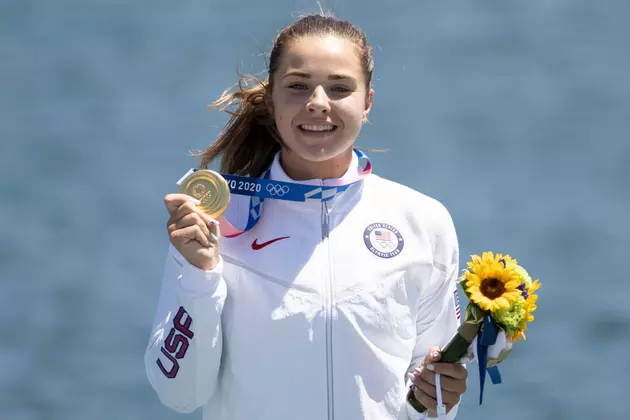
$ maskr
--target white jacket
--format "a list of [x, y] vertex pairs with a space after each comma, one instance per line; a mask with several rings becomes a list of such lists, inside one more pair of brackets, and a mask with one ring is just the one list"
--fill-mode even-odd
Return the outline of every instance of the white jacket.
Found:
[[[460, 321], [454, 297], [459, 257], [456, 233], [449, 213], [437, 200], [372, 174], [328, 202], [295, 202], [266, 199], [261, 219], [255, 227], [238, 237], [221, 239], [221, 261], [215, 269], [207, 272], [192, 265], [170, 245], [152, 334], [145, 356], [146, 373], [162, 404], [185, 414], [203, 406], [203, 420], [349, 420], [424, 419], [405, 402], [409, 385], [407, 374], [420, 364], [431, 345], [445, 346], [455, 333]], [[293, 182], [282, 170], [277, 155], [271, 170], [271, 179]], [[457, 407], [448, 414], [448, 420], [455, 418]], [[350, 170], [356, 171], [356, 155]], [[321, 185], [321, 180], [303, 182]]]

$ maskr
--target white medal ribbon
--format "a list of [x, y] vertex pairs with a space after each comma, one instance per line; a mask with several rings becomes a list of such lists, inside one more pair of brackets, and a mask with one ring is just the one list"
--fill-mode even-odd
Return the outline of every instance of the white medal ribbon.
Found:
[[441, 389], [441, 383], [440, 374], [436, 372], [435, 377], [436, 386], [437, 404], [437, 414], [439, 420], [446, 420], [446, 407], [443, 403], [443, 399]]

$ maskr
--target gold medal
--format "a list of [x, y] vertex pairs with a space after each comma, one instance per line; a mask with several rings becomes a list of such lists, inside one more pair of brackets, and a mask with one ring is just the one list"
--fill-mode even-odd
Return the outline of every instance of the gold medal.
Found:
[[204, 213], [215, 219], [222, 215], [227, 208], [230, 200], [230, 191], [226, 180], [219, 173], [209, 170], [202, 169], [194, 172], [190, 174], [182, 180], [179, 186], [179, 192], [193, 197], [201, 202], [199, 206]]

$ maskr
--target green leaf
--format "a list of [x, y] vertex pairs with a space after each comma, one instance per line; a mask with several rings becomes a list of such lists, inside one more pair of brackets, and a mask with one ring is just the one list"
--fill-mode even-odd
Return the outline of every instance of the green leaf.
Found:
[[465, 320], [466, 323], [475, 324], [479, 324], [483, 322], [483, 319], [486, 314], [480, 307], [473, 303], [469, 303], [466, 309], [466, 313]]

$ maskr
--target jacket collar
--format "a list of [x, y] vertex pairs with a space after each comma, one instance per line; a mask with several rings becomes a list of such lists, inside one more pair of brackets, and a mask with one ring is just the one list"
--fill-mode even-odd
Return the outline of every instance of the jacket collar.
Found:
[[[324, 179], [294, 180], [287, 175], [280, 163], [280, 151], [275, 156], [270, 169], [270, 179], [274, 180], [299, 184], [318, 186], [344, 185], [352, 182], [359, 167], [359, 160], [357, 155], [353, 152], [351, 162], [348, 169], [342, 177], [337, 179]], [[332, 199], [326, 202], [326, 207], [330, 210], [339, 210], [355, 203], [362, 188], [363, 182], [361, 181], [356, 183], [343, 192], [338, 194]], [[313, 211], [321, 212], [323, 207], [321, 200], [306, 200], [306, 202], [298, 202], [279, 200], [272, 200], [300, 211], [312, 212]]]

